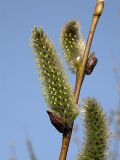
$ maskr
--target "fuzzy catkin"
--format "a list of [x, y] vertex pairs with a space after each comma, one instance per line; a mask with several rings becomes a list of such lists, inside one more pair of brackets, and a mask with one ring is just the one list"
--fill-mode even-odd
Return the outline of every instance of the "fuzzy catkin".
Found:
[[67, 63], [70, 69], [74, 72], [80, 67], [86, 44], [80, 31], [80, 26], [79, 22], [75, 20], [72, 20], [70, 21], [63, 26], [60, 36], [60, 40], [61, 46], [63, 50], [64, 55]]
[[73, 95], [71, 89], [71, 87], [68, 81], [68, 79], [66, 75], [60, 58], [56, 52], [55, 48], [52, 42], [48, 37], [48, 35], [44, 32], [45, 31], [41, 28], [34, 27], [31, 38], [31, 45], [35, 54], [36, 62], [38, 70], [38, 73], [42, 82], [43, 89], [43, 93], [46, 101], [50, 110], [51, 111], [57, 113], [57, 115], [61, 116], [63, 119], [68, 125], [72, 123], [78, 114], [78, 111], [74, 109], [75, 107], [75, 105]]
[[104, 114], [100, 105], [94, 98], [89, 98], [85, 100], [84, 113], [84, 120], [85, 134], [83, 146], [81, 153], [78, 155], [77, 160], [106, 160], [107, 158], [107, 148], [108, 132], [106, 118], [105, 114]]

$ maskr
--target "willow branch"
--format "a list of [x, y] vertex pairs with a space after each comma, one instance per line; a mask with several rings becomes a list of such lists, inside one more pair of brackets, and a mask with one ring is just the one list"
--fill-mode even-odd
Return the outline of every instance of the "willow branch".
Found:
[[77, 104], [78, 102], [78, 101], [80, 93], [81, 88], [85, 75], [85, 70], [87, 61], [91, 46], [93, 38], [97, 24], [100, 17], [102, 13], [104, 6], [104, 1], [102, 0], [101, 1], [99, 0], [98, 1], [97, 3], [94, 11], [92, 20], [90, 29], [86, 45], [85, 52], [84, 52], [82, 64], [79, 70], [77, 71], [76, 76], [76, 82], [74, 94], [75, 100]]
[[[85, 71], [86, 65], [92, 42], [96, 27], [99, 19], [103, 11], [104, 7], [104, 0], [97, 0], [97, 1], [93, 15], [93, 16], [90, 29], [88, 36], [87, 42], [86, 44], [85, 51], [83, 57], [83, 59], [81, 67], [80, 67], [78, 71], [77, 69], [76, 76], [76, 81], [74, 93], [75, 103], [78, 104], [78, 101], [80, 94], [81, 87], [85, 76]], [[70, 130], [68, 130], [64, 133], [63, 134], [62, 144], [59, 160], [66, 160], [68, 149], [70, 141], [73, 128], [73, 124], [72, 127]]]

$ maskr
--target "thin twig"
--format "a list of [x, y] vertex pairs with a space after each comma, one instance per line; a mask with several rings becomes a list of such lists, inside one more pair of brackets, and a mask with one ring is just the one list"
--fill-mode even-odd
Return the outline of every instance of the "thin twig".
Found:
[[[75, 103], [78, 104], [78, 101], [79, 97], [82, 84], [85, 76], [85, 71], [86, 65], [88, 58], [88, 54], [89, 56], [90, 49], [92, 42], [93, 37], [94, 35], [95, 29], [97, 25], [99, 19], [102, 13], [104, 6], [104, 0], [97, 0], [96, 6], [94, 12], [92, 20], [90, 29], [87, 41], [85, 50], [83, 58], [82, 64], [80, 68], [76, 73], [76, 80], [74, 93]], [[59, 160], [66, 160], [68, 149], [70, 141], [73, 128], [73, 125], [72, 127], [69, 131], [68, 129], [64, 134], [63, 132], [63, 135], [61, 150]]]

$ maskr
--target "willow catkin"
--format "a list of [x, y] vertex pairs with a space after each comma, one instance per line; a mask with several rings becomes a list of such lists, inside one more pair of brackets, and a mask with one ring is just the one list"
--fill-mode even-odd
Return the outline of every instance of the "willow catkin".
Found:
[[72, 21], [67, 22], [63, 27], [61, 31], [60, 38], [61, 47], [62, 47], [65, 59], [70, 69], [74, 72], [80, 67], [86, 44], [82, 35], [80, 31], [80, 26], [79, 22], [75, 20], [70, 20]]
[[43, 92], [45, 99], [48, 105], [50, 111], [54, 112], [58, 115], [63, 118], [64, 122], [68, 125], [70, 125], [74, 120], [78, 114], [78, 112], [76, 109], [73, 96], [71, 89], [71, 87], [68, 81], [67, 75], [66, 75], [64, 70], [63, 65], [60, 58], [57, 53], [53, 43], [52, 42], [49, 38], [48, 36], [40, 26], [39, 30], [37, 27], [34, 27], [31, 38], [31, 45], [35, 54], [36, 63], [39, 76], [42, 82]]
[[85, 126], [84, 135], [84, 141], [82, 150], [78, 156], [77, 155], [77, 160], [105, 160], [107, 159], [107, 155], [108, 137], [108, 130], [107, 125], [106, 116], [103, 111], [100, 105], [96, 100], [97, 99], [91, 98], [89, 98], [85, 100], [84, 109], [84, 128]]

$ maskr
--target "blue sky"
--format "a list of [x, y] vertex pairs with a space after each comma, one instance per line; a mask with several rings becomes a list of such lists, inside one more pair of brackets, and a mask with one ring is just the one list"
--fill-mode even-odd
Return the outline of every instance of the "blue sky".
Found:
[[[17, 158], [17, 160], [29, 160], [29, 157], [25, 143], [25, 128], [27, 128], [30, 137], [32, 141], [35, 152], [39, 160], [57, 160], [59, 155], [61, 140], [61, 136], [51, 125], [46, 111], [47, 107], [43, 98], [40, 85], [36, 71], [33, 55], [29, 43], [31, 31], [35, 24], [38, 28], [41, 24], [55, 44], [58, 52], [64, 61], [59, 42], [59, 36], [62, 25], [67, 21], [74, 18], [80, 21], [81, 26], [81, 30], [86, 40], [87, 39], [92, 13], [96, 0], [62, 0], [58, 1], [54, 0], [49, 1], [47, 0], [42, 1], [42, 0], [20, 1], [14, 0], [9, 1], [7, 0], [0, 0], [0, 76], [0, 149], [0, 160], [7, 160], [11, 153], [10, 145], [14, 142]], [[112, 67], [113, 55], [115, 55], [118, 65], [120, 66], [120, 13], [120, 1], [106, 0], [104, 12], [98, 24], [92, 46], [91, 51], [95, 51], [98, 59], [98, 64], [91, 76], [86, 76], [82, 89], [81, 98], [84, 98], [88, 96], [96, 97], [101, 103], [104, 108], [105, 112], [109, 112], [110, 109], [115, 109], [117, 105], [118, 99], [116, 83], [112, 71]], [[68, 160], [74, 160], [77, 152], [78, 152], [76, 144], [73, 141], [70, 145], [68, 156]], [[73, 74], [69, 73], [69, 77], [74, 89], [75, 78]], [[80, 116], [77, 119], [77, 124], [81, 123]], [[81, 138], [81, 129], [79, 135]], [[66, 69], [67, 69], [66, 65], [64, 62]]]

